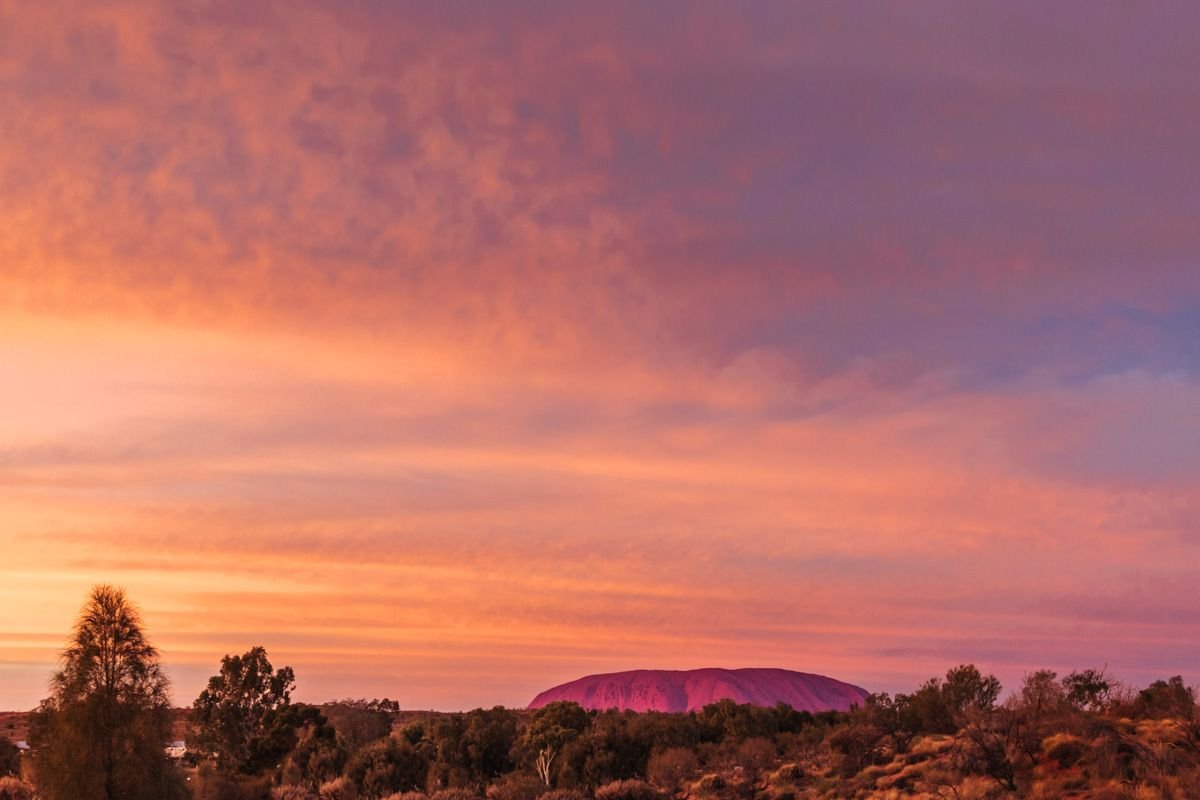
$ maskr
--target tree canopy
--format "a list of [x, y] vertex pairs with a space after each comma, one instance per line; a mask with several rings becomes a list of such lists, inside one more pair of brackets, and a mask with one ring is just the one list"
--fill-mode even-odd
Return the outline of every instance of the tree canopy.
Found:
[[83, 607], [69, 643], [61, 656], [61, 668], [52, 678], [51, 695], [42, 702], [32, 719], [30, 738], [36, 749], [35, 769], [41, 794], [48, 800], [158, 800], [187, 796], [180, 774], [165, 755], [164, 747], [170, 733], [168, 682], [159, 665], [158, 652], [145, 637], [140, 616], [121, 589], [101, 584], [93, 589]]
[[309, 718], [291, 709], [290, 694], [295, 685], [294, 672], [287, 666], [274, 670], [263, 647], [257, 645], [243, 655], [226, 655], [222, 660], [219, 674], [211, 677], [207, 686], [194, 702], [191, 716], [195, 731], [191, 744], [200, 753], [213, 756], [222, 771], [253, 774], [276, 764], [297, 743], [296, 728], [305, 724], [324, 724], [324, 719]]

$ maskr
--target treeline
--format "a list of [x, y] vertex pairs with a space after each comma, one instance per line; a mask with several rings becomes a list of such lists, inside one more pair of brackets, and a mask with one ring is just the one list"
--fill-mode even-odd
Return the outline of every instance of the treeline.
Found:
[[0, 782], [0, 800], [496, 800], [803, 800], [807, 798], [1100, 798], [1104, 800], [1177, 800], [1200, 797], [1200, 724], [1195, 691], [1177, 676], [1134, 691], [1099, 669], [1059, 676], [1048, 670], [1033, 672], [1002, 702], [1000, 681], [970, 665], [959, 666], [903, 695], [874, 694], [850, 713], [797, 711], [786, 705], [764, 708], [722, 701], [686, 714], [587, 711], [573, 703], [554, 703], [536, 711], [495, 708], [459, 713], [403, 712], [393, 700], [345, 700], [318, 706], [291, 702], [296, 677], [289, 667], [274, 668], [262, 647], [225, 658], [189, 711], [188, 755], [179, 763], [162, 750], [170, 729], [165, 682], [135, 613], [119, 590], [98, 586], [84, 609], [48, 697], [31, 717], [32, 758], [0, 739]]

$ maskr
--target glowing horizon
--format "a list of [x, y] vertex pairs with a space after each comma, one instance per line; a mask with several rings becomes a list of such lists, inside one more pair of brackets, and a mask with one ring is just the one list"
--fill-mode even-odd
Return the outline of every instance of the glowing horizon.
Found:
[[1197, 7], [1096, 15], [1081, 3], [912, 3], [899, 7], [786, 4], [469, 4], [439, 11], [363, 3], [126, 3], [86, 9], [0, 5], [0, 504], [0, 710], [35, 706], [89, 587], [106, 582], [126, 588], [174, 680], [175, 703], [188, 706], [223, 656], [263, 644], [275, 665], [293, 666], [300, 700], [390, 696], [407, 708], [522, 706], [544, 688], [588, 674], [638, 668], [780, 667], [824, 674], [877, 691], [900, 691], [967, 661], [1013, 685], [1027, 670], [1102, 667], [1133, 683], [1200, 674], [1194, 592], [1200, 573], [1200, 243]]

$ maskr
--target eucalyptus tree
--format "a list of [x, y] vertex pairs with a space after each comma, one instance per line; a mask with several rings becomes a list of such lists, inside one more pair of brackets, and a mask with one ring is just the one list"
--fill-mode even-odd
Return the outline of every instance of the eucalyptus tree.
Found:
[[32, 720], [30, 738], [35, 750], [34, 767], [40, 795], [48, 800], [168, 800], [187, 796], [182, 776], [164, 753], [171, 726], [167, 679], [160, 666], [158, 653], [143, 633], [141, 616], [121, 589], [106, 585], [94, 586], [81, 612], [66, 648], [61, 654], [59, 671], [52, 678], [50, 696], [41, 703]]
[[298, 742], [297, 730], [307, 725], [322, 727], [327, 722], [316, 709], [291, 704], [291, 693], [295, 685], [294, 670], [286, 666], [274, 670], [264, 647], [256, 646], [243, 655], [226, 655], [222, 660], [219, 674], [211, 677], [207, 686], [194, 702], [191, 717], [193, 732], [188, 745], [204, 754], [212, 756], [221, 770], [228, 773], [256, 774], [276, 765]]

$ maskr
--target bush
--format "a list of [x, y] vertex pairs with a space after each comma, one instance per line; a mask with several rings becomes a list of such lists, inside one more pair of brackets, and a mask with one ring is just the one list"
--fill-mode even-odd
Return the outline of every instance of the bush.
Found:
[[661, 751], [650, 758], [647, 765], [646, 774], [650, 783], [662, 789], [673, 792], [680, 788], [684, 783], [694, 779], [699, 769], [699, 761], [695, 753], [690, 748], [676, 747]]
[[803, 781], [805, 777], [805, 772], [803, 768], [794, 763], [788, 763], [780, 766], [777, 770], [770, 774], [768, 782], [773, 785], [797, 784]]
[[517, 772], [503, 776], [494, 783], [487, 787], [486, 794], [487, 800], [535, 800], [546, 792], [546, 785], [535, 775]]
[[0, 777], [0, 800], [33, 800], [35, 795], [33, 787], [26, 783], [14, 777], [8, 776]]
[[1086, 744], [1074, 736], [1060, 734], [1048, 738], [1042, 743], [1046, 757], [1055, 760], [1061, 768], [1070, 768], [1079, 762], [1088, 751]]
[[384, 797], [397, 792], [410, 792], [424, 787], [428, 770], [428, 762], [409, 742], [393, 737], [366, 746], [352, 757], [347, 765], [345, 774], [353, 783], [355, 789], [365, 797], [372, 798]]
[[353, 782], [345, 777], [325, 782], [320, 786], [318, 794], [319, 800], [356, 800], [357, 796], [356, 788]]
[[541, 795], [540, 800], [591, 800], [591, 797], [585, 792], [578, 789], [553, 789]]
[[409, 792], [399, 792], [388, 796], [383, 800], [428, 800], [427, 795], [422, 792], [414, 791]]
[[271, 792], [271, 800], [319, 800], [318, 794], [303, 786], [291, 784], [275, 787]]
[[595, 794], [596, 800], [661, 800], [660, 794], [649, 784], [642, 780], [632, 779], [630, 780], [614, 781], [596, 789]]
[[247, 776], [231, 777], [223, 774], [207, 766], [200, 769], [193, 784], [193, 800], [271, 800], [271, 789], [269, 777], [251, 777]]
[[0, 776], [15, 776], [19, 777], [20, 773], [21, 757], [20, 752], [17, 747], [4, 736], [0, 734]]
[[480, 795], [473, 791], [461, 788], [448, 788], [436, 791], [429, 796], [429, 800], [481, 800]]
[[777, 756], [775, 745], [770, 739], [758, 737], [746, 739], [738, 747], [735, 757], [736, 766], [740, 769], [748, 780], [756, 781], [760, 774], [776, 762]]
[[704, 797], [711, 797], [719, 795], [725, 790], [727, 785], [725, 780], [719, 775], [715, 774], [707, 774], [694, 783], [690, 790], [689, 794], [693, 796]]

